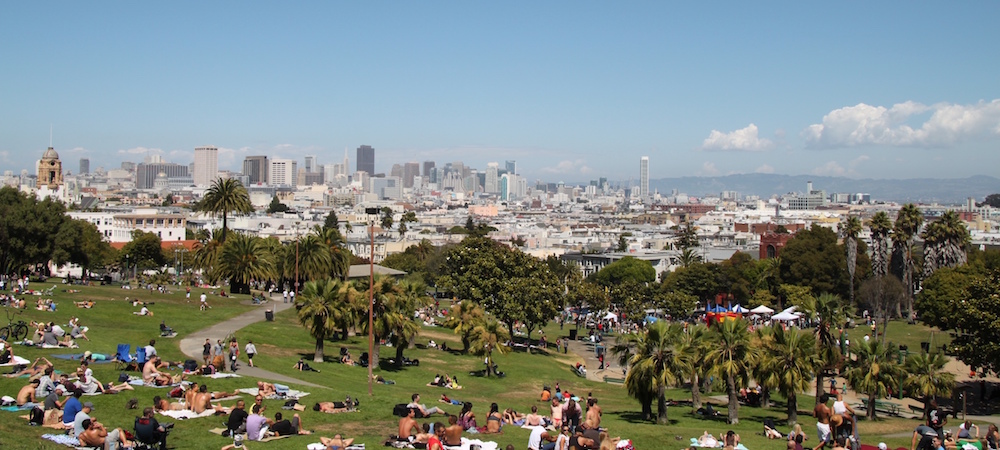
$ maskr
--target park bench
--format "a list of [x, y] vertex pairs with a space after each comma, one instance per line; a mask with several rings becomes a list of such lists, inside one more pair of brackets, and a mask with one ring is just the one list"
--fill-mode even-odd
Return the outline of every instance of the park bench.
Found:
[[922, 405], [909, 405], [909, 410], [913, 413], [918, 414], [922, 416], [924, 412], [924, 409]]
[[[881, 400], [876, 400], [874, 405], [875, 411], [895, 416], [899, 416], [899, 405], [895, 403]], [[862, 399], [863, 404], [862, 407], [868, 409], [869, 407], [867, 399]]]
[[624, 384], [626, 378], [622, 377], [616, 377], [604, 376], [603, 378], [604, 382], [608, 383], [617, 384]]

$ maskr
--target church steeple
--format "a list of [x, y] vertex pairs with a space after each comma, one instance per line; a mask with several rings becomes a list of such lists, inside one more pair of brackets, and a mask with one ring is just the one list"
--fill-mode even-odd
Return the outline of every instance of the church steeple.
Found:
[[62, 164], [57, 153], [53, 147], [48, 147], [38, 164], [38, 168], [37, 187], [46, 186], [54, 190], [63, 184]]

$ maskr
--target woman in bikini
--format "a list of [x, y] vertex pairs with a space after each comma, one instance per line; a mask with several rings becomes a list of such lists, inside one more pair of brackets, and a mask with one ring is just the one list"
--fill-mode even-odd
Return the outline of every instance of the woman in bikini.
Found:
[[501, 429], [502, 423], [502, 416], [498, 409], [498, 404], [492, 402], [490, 412], [487, 418], [486, 433], [499, 433]]

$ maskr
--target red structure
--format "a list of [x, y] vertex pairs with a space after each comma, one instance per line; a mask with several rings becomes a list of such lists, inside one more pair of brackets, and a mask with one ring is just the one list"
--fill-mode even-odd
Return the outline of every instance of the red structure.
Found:
[[793, 238], [792, 234], [765, 233], [761, 235], [760, 243], [759, 256], [760, 260], [779, 257], [781, 248], [785, 246], [789, 240]]

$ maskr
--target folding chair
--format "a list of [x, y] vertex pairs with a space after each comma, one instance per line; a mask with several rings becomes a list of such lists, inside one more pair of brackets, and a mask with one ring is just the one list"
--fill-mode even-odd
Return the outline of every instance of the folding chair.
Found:
[[117, 351], [114, 357], [116, 364], [116, 370], [124, 370], [130, 366], [136, 360], [130, 355], [131, 349], [131, 344], [117, 344]]
[[138, 346], [136, 352], [136, 356], [135, 360], [136, 370], [142, 370], [142, 366], [147, 362], [146, 348], [142, 346]]

